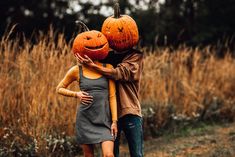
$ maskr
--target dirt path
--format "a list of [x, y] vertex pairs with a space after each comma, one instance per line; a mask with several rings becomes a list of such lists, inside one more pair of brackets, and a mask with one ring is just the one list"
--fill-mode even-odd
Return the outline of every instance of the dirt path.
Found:
[[[181, 132], [176, 135], [165, 135], [161, 137], [154, 139], [150, 139], [145, 142], [145, 157], [235, 157], [235, 123], [231, 124], [227, 124], [222, 126], [217, 125], [213, 126], [207, 126], [203, 128], [190, 129], [186, 132]], [[122, 152], [121, 157], [129, 156], [128, 153], [128, 149], [126, 145], [121, 147]]]

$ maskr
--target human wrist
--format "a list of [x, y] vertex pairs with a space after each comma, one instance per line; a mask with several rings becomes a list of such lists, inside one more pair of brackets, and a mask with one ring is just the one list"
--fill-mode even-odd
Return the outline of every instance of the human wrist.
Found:
[[79, 92], [75, 92], [74, 96], [75, 98], [79, 98]]
[[112, 123], [117, 123], [117, 120], [112, 120]]
[[90, 66], [96, 70], [99, 69], [99, 65], [95, 63]]

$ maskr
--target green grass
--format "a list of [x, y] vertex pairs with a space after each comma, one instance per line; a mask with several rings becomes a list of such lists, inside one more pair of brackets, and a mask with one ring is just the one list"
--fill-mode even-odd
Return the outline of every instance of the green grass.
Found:
[[211, 134], [215, 133], [214, 132], [214, 128], [218, 125], [213, 123], [198, 122], [198, 123], [195, 124], [195, 123], [184, 125], [186, 124], [181, 124], [172, 130], [168, 130], [164, 132], [163, 133], [163, 138], [166, 138], [164, 139], [168, 140], [179, 137], [199, 136], [210, 133]]

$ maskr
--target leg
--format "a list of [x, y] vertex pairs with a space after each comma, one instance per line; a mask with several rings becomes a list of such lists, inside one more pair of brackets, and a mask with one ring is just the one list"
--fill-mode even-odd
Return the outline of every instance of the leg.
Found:
[[114, 155], [115, 157], [119, 157], [119, 152], [120, 138], [121, 133], [122, 129], [121, 121], [118, 121], [118, 131], [117, 136], [114, 142]]
[[143, 157], [143, 135], [142, 122], [142, 118], [138, 116], [132, 115], [127, 115], [125, 116], [124, 116], [122, 120], [123, 120], [123, 130], [125, 134], [126, 138], [128, 142], [129, 149], [130, 155], [132, 157]]
[[103, 157], [114, 157], [113, 150], [114, 146], [114, 142], [112, 141], [104, 141], [104, 143], [103, 141], [101, 145], [102, 147]]
[[90, 144], [85, 144], [81, 145], [83, 150], [84, 156], [85, 157], [94, 157], [94, 145]]

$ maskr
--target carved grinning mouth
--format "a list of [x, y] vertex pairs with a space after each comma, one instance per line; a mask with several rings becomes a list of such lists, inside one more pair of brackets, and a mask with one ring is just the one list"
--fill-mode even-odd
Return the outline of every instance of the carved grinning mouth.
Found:
[[107, 43], [106, 43], [104, 44], [103, 44], [99, 46], [85, 46], [85, 48], [91, 50], [95, 50], [103, 48]]

